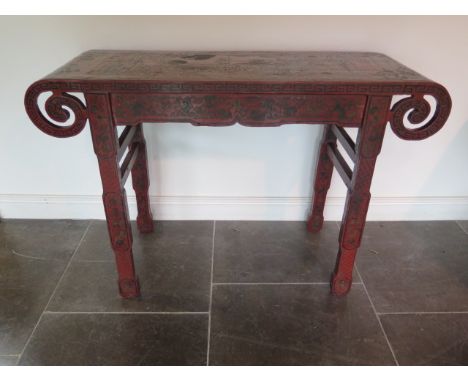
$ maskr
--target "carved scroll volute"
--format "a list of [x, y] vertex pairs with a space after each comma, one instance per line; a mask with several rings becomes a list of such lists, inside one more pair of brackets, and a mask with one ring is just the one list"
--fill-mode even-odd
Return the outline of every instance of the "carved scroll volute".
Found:
[[[443, 127], [450, 113], [451, 107], [451, 99], [446, 89], [440, 85], [435, 85], [423, 93], [416, 93], [395, 103], [391, 110], [389, 119], [392, 129], [396, 135], [405, 140], [421, 140], [433, 135]], [[434, 97], [436, 102], [435, 111], [431, 118], [422, 126], [414, 128], [410, 126], [405, 126], [405, 116], [408, 115], [408, 122], [415, 125], [422, 123], [428, 118], [431, 113], [431, 106], [428, 101], [423, 97], [426, 95], [430, 95]]]
[[[69, 137], [76, 135], [82, 131], [86, 123], [87, 118], [86, 107], [78, 98], [67, 93], [46, 82], [44, 83], [39, 81], [29, 87], [25, 96], [25, 108], [31, 120], [40, 130], [49, 135], [60, 138]], [[41, 93], [52, 91], [52, 95], [45, 101], [44, 107], [47, 117], [41, 112], [38, 103], [38, 99]], [[74, 117], [73, 122], [68, 125], [58, 125], [55, 123], [65, 123]]]

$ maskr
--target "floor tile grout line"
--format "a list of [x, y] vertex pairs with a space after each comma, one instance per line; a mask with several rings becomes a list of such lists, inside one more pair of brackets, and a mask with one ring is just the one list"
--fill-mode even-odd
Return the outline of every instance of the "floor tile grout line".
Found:
[[458, 220], [455, 221], [456, 223], [463, 232], [468, 235], [468, 233], [464, 228], [459, 222]]
[[[397, 366], [399, 366], [399, 363], [393, 348], [388, 337], [386, 332], [384, 328], [379, 315], [371, 298], [364, 281], [358, 269], [357, 264], [355, 264], [354, 267], [361, 281], [361, 283], [366, 294], [368, 298], [369, 302], [377, 320], [380, 327], [382, 333], [386, 341], [388, 347], [391, 353], [393, 358], [396, 365]], [[336, 222], [337, 227], [341, 230], [341, 226], [339, 222]]]
[[378, 312], [376, 313], [380, 316], [389, 315], [428, 315], [432, 314], [437, 315], [437, 314], [441, 315], [448, 314], [468, 314], [468, 311], [420, 311], [418, 312]]
[[44, 311], [43, 314], [51, 314], [60, 315], [60, 314], [67, 315], [83, 315], [88, 314], [93, 315], [91, 314], [100, 315], [206, 315], [210, 313], [207, 311], [176, 311], [172, 312], [168, 311], [140, 311], [142, 312], [134, 311], [121, 311], [123, 312], [115, 311]]
[[50, 304], [58, 289], [58, 288], [62, 281], [65, 275], [70, 267], [72, 262], [82, 243], [85, 237], [88, 232], [91, 225], [92, 225], [92, 221], [90, 221], [78, 244], [62, 274], [55, 287], [52, 293], [44, 310], [45, 311], [46, 311]]
[[209, 366], [210, 356], [210, 348], [211, 326], [211, 315], [212, 303], [213, 285], [213, 281], [214, 259], [214, 248], [215, 244], [216, 224], [216, 220], [214, 220], [213, 223], [212, 245], [211, 262], [210, 288], [209, 306], [208, 319], [207, 341], [206, 362], [206, 366]]
[[76, 247], [65, 268], [57, 283], [38, 320], [32, 330], [23, 348], [18, 357], [16, 364], [17, 366], [20, 362], [24, 352], [29, 344], [43, 316], [54, 296], [60, 284], [71, 264], [73, 259], [81, 245], [92, 223], [92, 220], [90, 220]]
[[358, 269], [357, 265], [355, 265], [356, 272], [357, 272], [359, 276], [362, 281], [363, 288], [367, 296], [373, 311], [376, 317], [382, 333], [383, 334], [393, 358], [396, 364], [396, 366], [399, 366], [399, 363], [397, 359], [396, 355], [392, 346], [378, 314], [374, 304], [371, 298], [363, 279]]
[[[213, 285], [218, 286], [227, 286], [231, 285], [236, 286], [242, 286], [257, 285], [261, 286], [263, 285], [267, 286], [272, 285], [270, 286], [279, 285], [325, 285], [329, 286], [331, 282], [237, 282], [214, 282]], [[362, 282], [354, 282], [351, 284], [356, 285], [362, 285]]]

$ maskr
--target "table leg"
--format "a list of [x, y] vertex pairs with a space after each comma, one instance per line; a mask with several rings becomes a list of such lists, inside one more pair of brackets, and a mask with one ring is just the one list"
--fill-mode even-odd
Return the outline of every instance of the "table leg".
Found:
[[149, 200], [148, 191], [150, 182], [148, 173], [147, 160], [146, 142], [143, 134], [142, 125], [138, 124], [136, 127], [137, 130], [136, 135], [136, 142], [139, 146], [138, 155], [131, 172], [132, 176], [132, 183], [136, 196], [138, 213], [137, 220], [137, 227], [141, 233], [148, 233], [153, 232], [153, 220]]
[[328, 145], [331, 144], [336, 147], [336, 136], [332, 133], [330, 125], [325, 125], [320, 146], [320, 150], [316, 170], [314, 186], [314, 194], [312, 211], [307, 222], [307, 228], [309, 232], [316, 232], [320, 231], [323, 225], [324, 218], [323, 214], [327, 193], [330, 187], [331, 180], [334, 166], [328, 154]]
[[344, 295], [349, 292], [352, 282], [352, 275], [356, 253], [360, 245], [371, 195], [370, 188], [374, 169], [377, 157], [380, 151], [388, 118], [391, 97], [383, 96], [370, 96], [367, 102], [363, 124], [359, 129], [356, 145], [356, 161], [352, 175], [351, 186], [347, 194], [344, 214], [341, 226], [339, 240], [340, 246], [335, 269], [332, 279], [332, 293], [336, 295]]
[[127, 298], [136, 297], [140, 295], [139, 283], [135, 273], [132, 249], [132, 234], [129, 218], [127, 200], [118, 159], [118, 150], [119, 146], [116, 127], [113, 122], [109, 97], [105, 94], [87, 94], [86, 99], [94, 149], [98, 159], [99, 166], [103, 188], [103, 200], [111, 244], [114, 251], [117, 265], [120, 296]]

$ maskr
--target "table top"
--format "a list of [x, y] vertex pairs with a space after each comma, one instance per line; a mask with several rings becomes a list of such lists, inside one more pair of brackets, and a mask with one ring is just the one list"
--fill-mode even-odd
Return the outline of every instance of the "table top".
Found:
[[51, 80], [82, 81], [118, 81], [183, 82], [230, 82], [305, 83], [353, 83], [366, 82], [390, 83], [426, 82], [430, 80], [383, 54], [367, 52], [268, 52], [264, 51], [252, 52], [227, 52], [134, 51], [112, 50], [92, 50], [83, 53], [46, 77]]
[[[229, 124], [237, 122], [249, 125], [262, 126], [296, 122], [357, 124], [349, 115], [359, 118], [366, 102], [374, 96], [386, 100], [395, 95], [405, 95], [388, 110], [389, 121], [396, 134], [404, 139], [423, 139], [437, 132], [445, 122], [451, 110], [451, 99], [445, 88], [383, 54], [368, 52], [319, 52], [307, 51], [297, 52], [239, 51], [233, 52], [92, 50], [83, 53], [49, 75], [33, 83], [25, 93], [25, 107], [30, 117], [40, 129], [51, 135], [61, 137], [77, 135], [84, 127], [90, 111], [73, 93], [81, 93], [87, 96], [108, 94], [113, 106], [114, 119], [122, 124], [169, 121], [187, 121], [198, 124]], [[50, 92], [45, 104], [46, 118], [38, 105], [39, 95]], [[72, 113], [75, 117], [74, 122], [67, 129], [53, 123], [69, 121]], [[437, 104], [431, 118], [431, 107], [425, 96], [432, 96]], [[405, 117], [412, 125], [425, 124], [415, 128], [406, 126]]]

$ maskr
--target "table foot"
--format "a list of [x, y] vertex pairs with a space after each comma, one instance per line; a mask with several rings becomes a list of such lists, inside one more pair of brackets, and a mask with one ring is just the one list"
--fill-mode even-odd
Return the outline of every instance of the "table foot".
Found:
[[337, 259], [335, 270], [332, 275], [331, 284], [331, 291], [333, 295], [339, 296], [343, 296], [347, 294], [350, 290], [352, 285], [352, 280], [354, 265], [357, 249], [358, 248], [350, 249], [341, 248], [338, 254]]
[[307, 230], [311, 233], [316, 233], [320, 231], [323, 226], [324, 218], [322, 214], [322, 216], [318, 215], [314, 216], [310, 216], [307, 222]]
[[148, 233], [152, 233], [154, 230], [154, 225], [153, 221], [151, 217], [144, 217], [138, 216], [137, 219], [137, 226], [140, 233], [144, 234]]
[[139, 281], [136, 277], [136, 279], [122, 279], [118, 281], [119, 291], [121, 297], [126, 298], [135, 298], [140, 297], [140, 288]]
[[332, 276], [331, 287], [331, 293], [336, 296], [341, 297], [339, 296], [344, 296], [348, 294], [351, 288], [352, 284], [352, 277], [346, 278], [342, 276], [337, 275], [333, 274]]

